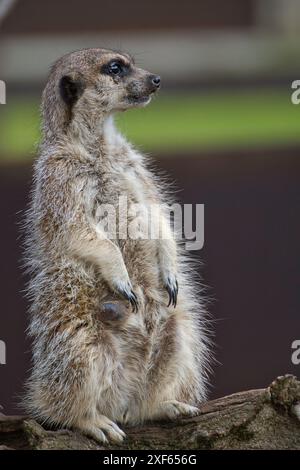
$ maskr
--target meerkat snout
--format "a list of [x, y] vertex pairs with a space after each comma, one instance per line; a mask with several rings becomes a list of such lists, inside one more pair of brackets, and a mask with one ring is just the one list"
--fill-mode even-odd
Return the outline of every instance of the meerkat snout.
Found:
[[159, 88], [160, 86], [161, 80], [160, 76], [152, 76], [151, 79], [151, 84], [153, 85], [154, 89], [155, 90]]

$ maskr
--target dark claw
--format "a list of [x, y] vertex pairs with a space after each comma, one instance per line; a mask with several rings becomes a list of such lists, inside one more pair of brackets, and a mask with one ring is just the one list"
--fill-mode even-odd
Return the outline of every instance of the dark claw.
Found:
[[134, 312], [137, 312], [138, 310], [139, 305], [138, 304], [138, 300], [136, 295], [132, 290], [129, 297], [128, 298], [128, 299], [133, 307]]
[[178, 290], [178, 282], [176, 279], [174, 284], [168, 277], [168, 280], [166, 286], [165, 286], [167, 291], [169, 295], [169, 300], [168, 307], [172, 304], [175, 309], [177, 304]]
[[136, 294], [130, 289], [120, 289], [120, 293], [122, 294], [124, 298], [130, 302], [133, 307], [133, 311], [136, 312], [138, 311], [138, 306], [139, 308], [138, 301]]

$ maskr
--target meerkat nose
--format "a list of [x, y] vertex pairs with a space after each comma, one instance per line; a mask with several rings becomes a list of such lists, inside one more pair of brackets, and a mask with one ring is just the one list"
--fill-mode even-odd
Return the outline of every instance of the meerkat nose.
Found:
[[155, 88], [159, 88], [161, 81], [161, 80], [160, 76], [151, 76], [151, 83]]

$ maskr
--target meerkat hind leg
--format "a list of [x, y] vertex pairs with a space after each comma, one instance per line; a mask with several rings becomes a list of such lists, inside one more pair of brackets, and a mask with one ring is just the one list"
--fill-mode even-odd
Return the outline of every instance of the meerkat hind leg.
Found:
[[164, 419], [173, 420], [178, 419], [182, 417], [190, 417], [195, 416], [199, 414], [199, 410], [197, 407], [190, 405], [186, 403], [175, 400], [167, 400], [169, 401], [164, 401], [160, 403], [159, 407], [155, 416], [156, 419]]
[[102, 444], [108, 443], [110, 441], [118, 443], [122, 442], [126, 436], [124, 432], [118, 427], [119, 426], [104, 415], [99, 415], [95, 421], [91, 422], [84, 422], [76, 427], [84, 434], [94, 439]]

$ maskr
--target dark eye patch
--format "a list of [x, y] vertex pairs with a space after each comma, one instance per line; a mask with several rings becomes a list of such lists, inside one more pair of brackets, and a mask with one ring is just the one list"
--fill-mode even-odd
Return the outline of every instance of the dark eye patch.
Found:
[[102, 65], [101, 69], [101, 73], [104, 74], [109, 75], [113, 77], [123, 77], [129, 74], [130, 72], [130, 66], [123, 61], [119, 59], [112, 59], [107, 63]]

